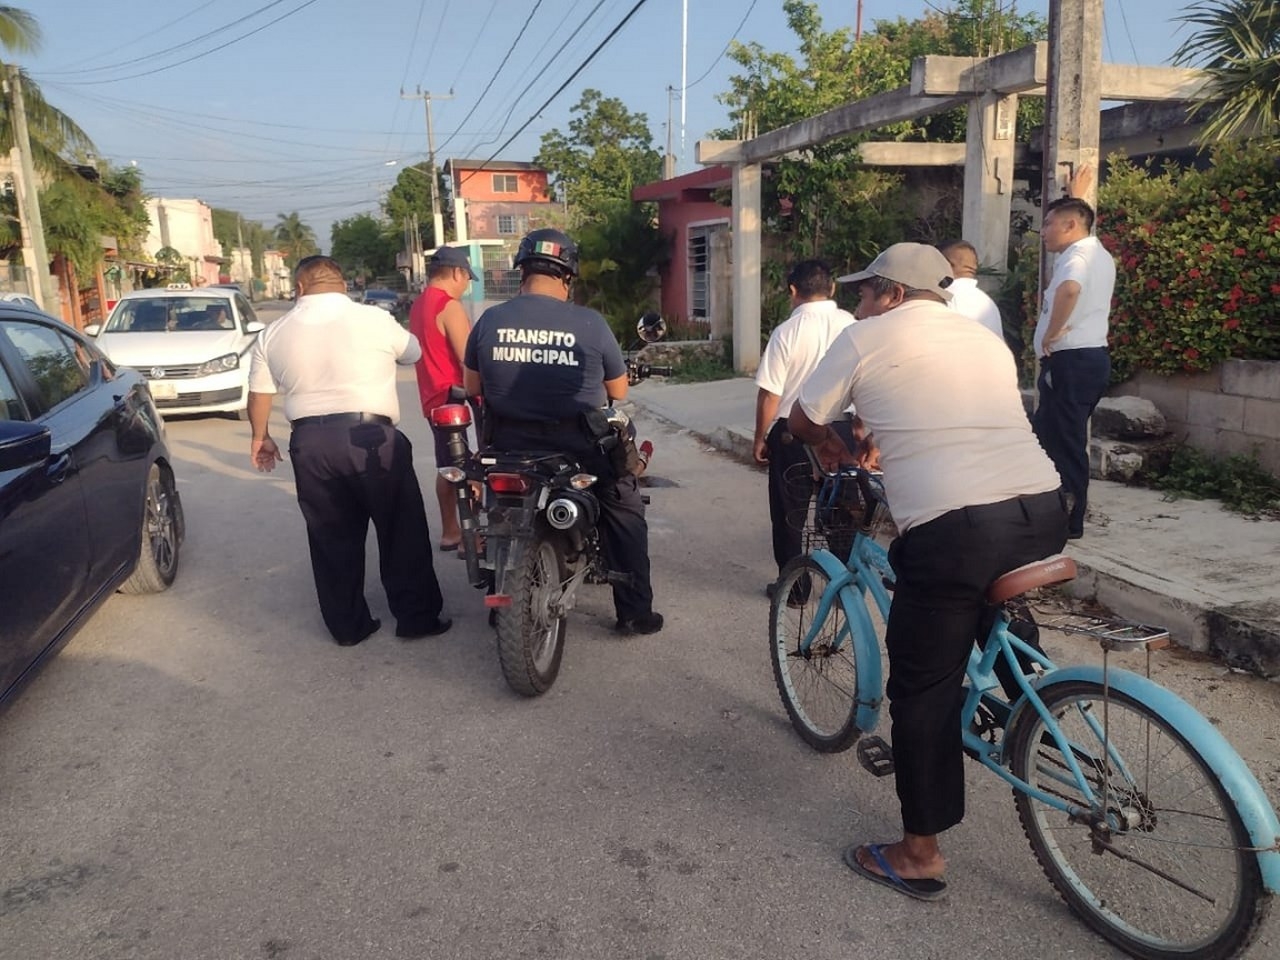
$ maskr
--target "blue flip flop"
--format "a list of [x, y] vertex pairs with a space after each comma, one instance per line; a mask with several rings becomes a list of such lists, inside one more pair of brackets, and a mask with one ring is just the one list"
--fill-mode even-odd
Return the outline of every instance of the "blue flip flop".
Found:
[[[946, 881], [931, 878], [911, 879], [901, 877], [890, 865], [883, 854], [884, 844], [869, 843], [864, 845], [856, 844], [850, 846], [844, 851], [843, 858], [848, 867], [865, 878], [913, 898], [924, 901], [935, 901], [945, 898], [947, 891]], [[859, 862], [856, 855], [858, 850], [864, 847], [883, 873], [876, 873]]]

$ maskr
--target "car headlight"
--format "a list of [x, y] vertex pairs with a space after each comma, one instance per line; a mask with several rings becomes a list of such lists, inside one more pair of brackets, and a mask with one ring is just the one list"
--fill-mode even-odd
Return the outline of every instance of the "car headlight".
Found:
[[239, 354], [230, 353], [201, 364], [196, 370], [196, 376], [207, 376], [230, 371], [238, 368], [240, 364]]

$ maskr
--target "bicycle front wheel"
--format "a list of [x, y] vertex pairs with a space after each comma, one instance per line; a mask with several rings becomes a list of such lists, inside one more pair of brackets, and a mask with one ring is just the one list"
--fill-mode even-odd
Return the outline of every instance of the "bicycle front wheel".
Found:
[[1015, 789], [1018, 814], [1034, 853], [1053, 886], [1088, 926], [1125, 951], [1144, 960], [1214, 960], [1236, 956], [1252, 940], [1271, 902], [1263, 892], [1259, 866], [1240, 816], [1223, 786], [1199, 752], [1150, 707], [1122, 693], [1111, 691], [1104, 718], [1103, 687], [1095, 682], [1081, 681], [1046, 686], [1040, 693], [1096, 798], [1090, 805], [1041, 716], [1025, 711], [1010, 734], [1011, 772], [1044, 792], [1090, 810], [1087, 816], [1074, 818]]
[[807, 555], [791, 560], [780, 574], [770, 608], [770, 647], [775, 681], [792, 725], [803, 739], [820, 752], [845, 751], [860, 735], [855, 723], [856, 707], [857, 667], [846, 614], [840, 601], [835, 598], [807, 649], [802, 644], [813, 627], [822, 597], [831, 581], [821, 566]]

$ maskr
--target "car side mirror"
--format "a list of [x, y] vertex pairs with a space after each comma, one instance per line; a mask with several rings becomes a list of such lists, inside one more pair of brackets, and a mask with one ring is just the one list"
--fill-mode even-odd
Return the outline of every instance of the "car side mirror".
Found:
[[85, 336], [95, 337], [101, 332], [101, 324], [88, 324], [84, 329]]
[[43, 461], [49, 457], [51, 450], [51, 433], [48, 427], [26, 421], [0, 420], [0, 471], [20, 469]]
[[265, 324], [259, 321], [250, 321], [245, 327], [245, 331], [250, 334], [257, 334], [265, 329]]

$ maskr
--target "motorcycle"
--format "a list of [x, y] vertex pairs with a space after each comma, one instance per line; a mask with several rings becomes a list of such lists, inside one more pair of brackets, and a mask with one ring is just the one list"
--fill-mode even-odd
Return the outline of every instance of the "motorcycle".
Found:
[[[455, 489], [462, 536], [460, 547], [471, 585], [488, 590], [484, 601], [496, 630], [499, 661], [506, 682], [515, 691], [529, 698], [544, 693], [555, 682], [562, 661], [568, 616], [582, 582], [626, 583], [631, 575], [606, 569], [598, 526], [600, 506], [591, 489], [599, 480], [572, 457], [562, 453], [486, 450], [471, 453], [465, 434], [472, 421], [471, 408], [464, 402], [447, 404], [431, 411], [431, 422], [446, 433], [452, 464], [438, 471]], [[597, 447], [616, 467], [641, 475], [654, 449], [648, 440], [636, 447], [634, 426], [625, 412], [609, 406], [587, 419], [597, 425]], [[632, 347], [624, 356], [629, 384], [636, 384], [652, 375], [670, 375], [670, 369], [639, 362]], [[653, 343], [665, 336], [665, 324], [657, 314], [645, 314], [636, 325], [641, 342]]]

